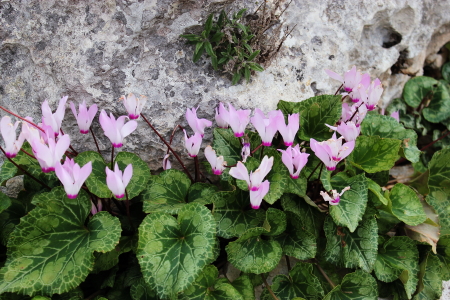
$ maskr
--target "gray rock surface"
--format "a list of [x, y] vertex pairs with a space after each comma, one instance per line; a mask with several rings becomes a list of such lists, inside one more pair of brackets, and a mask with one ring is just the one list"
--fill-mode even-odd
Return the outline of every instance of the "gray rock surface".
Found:
[[[386, 90], [383, 97], [384, 103], [401, 94], [402, 85], [410, 76], [400, 73], [392, 74], [391, 69], [402, 53], [401, 65], [405, 74], [421, 74], [425, 59], [430, 56], [433, 62], [438, 61], [435, 54], [450, 38], [449, 0], [369, 0], [336, 1], [332, 0], [294, 0], [281, 19], [289, 27], [297, 26], [282, 47], [278, 56], [266, 70], [254, 76], [251, 83], [232, 86], [229, 77], [213, 70], [206, 58], [195, 65], [191, 60], [193, 50], [179, 35], [197, 30], [209, 13], [222, 9], [233, 10], [244, 7], [252, 11], [257, 7], [254, 1], [218, 0], [174, 0], [82, 1], [28, 0], [28, 1], [0, 1], [0, 104], [20, 114], [40, 119], [40, 103], [47, 98], [54, 109], [62, 95], [69, 95], [69, 101], [95, 103], [118, 116], [125, 113], [118, 97], [129, 92], [147, 95], [149, 99], [145, 113], [166, 137], [176, 124], [187, 125], [183, 115], [187, 107], [200, 106], [199, 115], [213, 120], [213, 109], [219, 101], [230, 102], [239, 107], [246, 108], [259, 107], [267, 111], [275, 108], [278, 100], [299, 101], [318, 94], [334, 92], [340, 84], [324, 74], [325, 67], [342, 73], [354, 65], [382, 80]], [[126, 150], [136, 151], [154, 169], [159, 168], [164, 146], [141, 120], [138, 130], [126, 139]], [[68, 108], [63, 128], [72, 135], [74, 149], [95, 149], [91, 137], [78, 134], [75, 120]], [[100, 147], [108, 154], [110, 142], [102, 134], [99, 124], [95, 124], [94, 128], [100, 138]], [[181, 150], [182, 134], [178, 134], [176, 145]], [[210, 130], [206, 138], [211, 138]]]

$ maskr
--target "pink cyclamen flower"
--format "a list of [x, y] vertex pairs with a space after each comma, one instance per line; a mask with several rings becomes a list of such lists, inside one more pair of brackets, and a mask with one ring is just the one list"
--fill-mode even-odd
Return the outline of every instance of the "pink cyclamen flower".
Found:
[[207, 146], [204, 151], [205, 156], [210, 164], [214, 175], [221, 175], [224, 170], [227, 163], [228, 162], [224, 161], [224, 157], [222, 156], [217, 156], [215, 151], [211, 146]]
[[[243, 142], [243, 147], [241, 151], [242, 162], [245, 163], [247, 158], [249, 157], [251, 153], [250, 144], [250, 143]], [[242, 140], [244, 140], [243, 138]]]
[[88, 134], [89, 133], [89, 129], [96, 114], [98, 110], [97, 105], [95, 104], [91, 105], [91, 106], [88, 111], [85, 101], [83, 99], [83, 101], [79, 106], [79, 114], [77, 114], [76, 108], [73, 102], [70, 103], [70, 106], [73, 113], [77, 121], [80, 131], [80, 133], [84, 134]]
[[91, 198], [91, 214], [94, 215], [99, 212], [102, 211], [102, 203], [100, 199], [98, 197], [97, 200], [97, 204], [96, 206]]
[[286, 146], [292, 146], [294, 141], [294, 139], [299, 129], [299, 113], [295, 113], [295, 114], [288, 115], [288, 123], [286, 126], [285, 122], [284, 117], [278, 119], [277, 128], [280, 134], [282, 135], [285, 147]]
[[212, 122], [206, 119], [199, 119], [196, 112], [198, 108], [192, 108], [191, 110], [187, 108], [186, 115], [186, 121], [187, 119], [189, 125], [196, 134], [197, 132], [202, 135], [200, 136], [203, 137], [205, 128], [208, 127], [212, 126]]
[[342, 193], [338, 193], [337, 190], [331, 190], [332, 196], [331, 196], [326, 192], [321, 191], [320, 194], [322, 196], [324, 200], [329, 202], [330, 205], [338, 205], [340, 201], [340, 196], [342, 196], [344, 192], [350, 190], [350, 186], [346, 187], [340, 192]]
[[342, 145], [343, 136], [338, 139], [336, 137], [336, 133], [334, 133], [331, 139], [322, 142], [318, 142], [312, 138], [310, 140], [310, 144], [311, 148], [315, 153], [318, 158], [323, 162], [329, 171], [333, 171], [336, 167], [339, 162], [350, 154], [353, 150], [355, 145], [355, 141], [351, 141], [346, 143]]
[[237, 179], [244, 180], [248, 183], [248, 189], [251, 191], [257, 191], [259, 188], [265, 177], [270, 171], [273, 165], [273, 157], [267, 158], [269, 157], [265, 155], [258, 169], [253, 172], [251, 171], [249, 176], [248, 171], [244, 164], [239, 161], [236, 166], [231, 168], [229, 174], [233, 177]]
[[125, 195], [125, 190], [131, 179], [133, 174], [133, 169], [132, 164], [128, 165], [123, 172], [119, 168], [118, 164], [116, 162], [115, 166], [114, 171], [110, 170], [107, 166], [105, 169], [106, 173], [106, 182], [108, 187], [117, 199], [123, 198]]
[[364, 105], [364, 101], [359, 104], [349, 105], [347, 103], [343, 103], [342, 106], [342, 113], [340, 121], [339, 120], [338, 125], [342, 123], [343, 122], [350, 122], [350, 121], [354, 122], [358, 128], [364, 119], [368, 111], [367, 107]]
[[66, 134], [60, 137], [56, 143], [54, 138], [48, 137], [47, 144], [45, 144], [43, 139], [33, 139], [31, 142], [32, 149], [34, 154], [40, 165], [43, 172], [47, 173], [55, 170], [55, 164], [62, 159], [63, 155], [70, 145], [70, 136]]
[[147, 97], [142, 95], [138, 99], [133, 93], [129, 93], [127, 97], [126, 98], [123, 94], [119, 99], [119, 101], [122, 100], [127, 111], [129, 118], [133, 120], [134, 119], [138, 119], [141, 112], [147, 100]]
[[325, 124], [327, 126], [331, 129], [336, 131], [344, 137], [344, 138], [347, 142], [351, 141], [355, 141], [356, 139], [359, 135], [361, 130], [360, 126], [357, 126], [353, 121], [349, 121], [346, 123], [342, 122], [336, 127]]
[[378, 103], [380, 99], [383, 92], [381, 81], [377, 78], [371, 83], [369, 88], [367, 92], [367, 99], [365, 102], [367, 109], [370, 111], [374, 110]]
[[249, 110], [236, 110], [230, 103], [229, 105], [229, 118], [228, 122], [234, 133], [235, 137], [241, 137], [245, 134], [244, 133], [246, 127], [250, 121], [250, 115], [251, 111]]
[[[31, 145], [33, 139], [37, 139], [40, 140], [41, 136], [41, 132], [39, 129], [32, 125], [27, 122], [23, 121], [25, 122], [22, 122], [22, 129], [21, 134], [30, 144]], [[31, 117], [27, 116], [25, 119], [31, 122], [33, 122], [33, 120]]]
[[300, 151], [300, 147], [301, 146], [297, 145], [294, 147], [289, 146], [286, 150], [277, 149], [282, 153], [282, 161], [289, 171], [291, 178], [295, 179], [299, 178], [300, 172], [306, 164], [308, 160], [308, 156], [311, 154], [303, 153]]
[[171, 163], [169, 159], [170, 155], [171, 154], [166, 154], [163, 159], [162, 166], [164, 170], [172, 169], [171, 168]]
[[10, 116], [5, 116], [1, 119], [0, 126], [0, 131], [5, 143], [5, 148], [4, 150], [8, 158], [14, 158], [20, 150], [22, 146], [25, 139], [24, 135], [21, 133], [16, 141], [16, 130], [20, 122], [16, 121], [13, 125]]
[[111, 112], [109, 118], [104, 109], [102, 110], [99, 117], [99, 121], [103, 130], [105, 135], [109, 138], [114, 148], [118, 148], [123, 146], [123, 139], [134, 131], [137, 127], [137, 122], [133, 120], [128, 121], [125, 125], [126, 116], [121, 116], [116, 120]]
[[60, 131], [62, 120], [64, 119], [65, 111], [65, 105], [68, 98], [68, 96], [65, 96], [60, 99], [58, 107], [55, 113], [53, 114], [50, 108], [47, 100], [45, 100], [42, 104], [42, 123], [46, 125], [51, 126], [55, 134], [57, 137]]
[[219, 103], [219, 107], [217, 108], [216, 109], [215, 119], [217, 124], [220, 128], [228, 128], [229, 120], [229, 113], [224, 106], [223, 103]]
[[185, 135], [185, 146], [188, 151], [189, 156], [191, 157], [195, 157], [197, 156], [201, 146], [202, 140], [202, 135], [198, 132], [194, 132], [196, 133], [192, 136], [188, 138], [187, 134], [185, 130], [183, 130]]
[[391, 117], [397, 120], [397, 122], [400, 122], [399, 111], [394, 111], [396, 112], [392, 112], [390, 115], [390, 117]]
[[277, 131], [278, 130], [277, 125], [282, 118], [284, 123], [284, 118], [282, 112], [279, 110], [269, 112], [267, 119], [264, 114], [260, 109], [256, 108], [255, 111], [255, 115], [250, 119], [253, 125], [261, 137], [263, 146], [271, 146], [273, 138]]
[[[361, 82], [366, 83], [368, 75], [364, 75], [359, 71], [356, 68], [356, 66], [353, 66], [351, 70], [349, 70], [344, 73], [344, 77], [330, 70], [325, 69], [325, 72], [332, 78], [341, 82], [345, 91], [345, 92], [349, 93], [361, 83]], [[369, 78], [370, 81], [370, 75], [368, 78]]]
[[84, 182], [88, 178], [92, 171], [92, 162], [89, 162], [82, 167], [81, 167], [70, 158], [66, 157], [65, 161], [63, 165], [58, 161], [55, 164], [55, 171], [56, 175], [63, 185], [66, 192], [68, 198], [72, 199], [76, 198]]
[[270, 182], [267, 180], [265, 180], [265, 181], [261, 183], [259, 189], [256, 191], [250, 190], [250, 197], [251, 207], [254, 209], [259, 209], [261, 203], [263, 199], [268, 192], [270, 188]]

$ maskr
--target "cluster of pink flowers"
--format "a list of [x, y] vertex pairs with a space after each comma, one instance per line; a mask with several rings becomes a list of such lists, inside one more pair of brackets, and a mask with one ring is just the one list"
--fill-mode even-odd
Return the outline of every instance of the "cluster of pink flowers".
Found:
[[[16, 121], [13, 125], [10, 116], [4, 116], [0, 123], [0, 130], [5, 142], [5, 153], [8, 158], [14, 158], [20, 150], [25, 140], [31, 145], [33, 154], [39, 163], [44, 173], [55, 171], [56, 175], [62, 183], [67, 194], [68, 198], [76, 198], [83, 184], [92, 172], [92, 163], [90, 162], [81, 167], [70, 158], [67, 155], [63, 164], [62, 160], [70, 145], [70, 136], [62, 132], [61, 125], [65, 115], [66, 104], [68, 97], [66, 96], [60, 99], [58, 107], [53, 114], [47, 100], [42, 103], [42, 123], [34, 124], [32, 117], [26, 117], [22, 124], [22, 130], [16, 140], [16, 130], [20, 122]], [[134, 131], [137, 126], [137, 121], [131, 120], [125, 123], [127, 116], [121, 116], [116, 120], [112, 114], [108, 116], [103, 109], [99, 117], [99, 121], [105, 134], [110, 140], [114, 147], [122, 147], [123, 139]], [[124, 197], [126, 187], [132, 176], [132, 164], [128, 165], [122, 174], [116, 163], [114, 171], [106, 167], [106, 183], [109, 188], [118, 199]], [[79, 106], [78, 114], [75, 105], [72, 101], [70, 106], [79, 126], [80, 133], [87, 134], [98, 110], [95, 104], [88, 108], [84, 100]], [[127, 97], [123, 96], [119, 99], [124, 100], [124, 105], [129, 115], [129, 119], [137, 119], [146, 101], [145, 97], [136, 98], [132, 93]]]

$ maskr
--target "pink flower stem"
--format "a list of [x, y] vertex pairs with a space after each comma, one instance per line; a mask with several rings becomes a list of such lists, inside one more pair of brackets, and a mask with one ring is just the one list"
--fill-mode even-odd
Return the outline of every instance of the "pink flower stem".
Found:
[[[170, 138], [169, 143], [171, 145], [175, 134], [177, 129], [180, 129], [182, 132], [184, 128], [182, 126], [178, 125], [176, 125], [172, 133]], [[166, 154], [169, 154], [170, 150], [168, 147]]]
[[321, 167], [319, 173], [319, 178], [318, 176], [319, 180], [321, 178], [321, 174], [323, 169], [324, 164], [321, 164]]
[[266, 146], [263, 146], [260, 153], [260, 160], [262, 160], [265, 147]]
[[30, 157], [34, 159], [36, 159], [33, 155], [29, 153], [25, 150], [23, 148], [19, 149], [24, 153]]
[[[78, 152], [70, 145], [69, 144], [69, 148], [73, 151], [75, 157], [76, 156], [78, 155]], [[64, 134], [64, 133], [61, 127], [60, 130], [62, 134], [63, 136]]]
[[196, 156], [194, 157], [195, 167], [195, 182], [199, 182], [198, 181], [200, 177], [200, 173], [199, 164], [198, 156]]
[[114, 145], [112, 145], [111, 158], [111, 170], [114, 170], [114, 163], [113, 165], [114, 159]]
[[101, 155], [101, 153], [98, 145], [97, 140], [94, 133], [92, 129], [92, 127], [90, 127], [90, 131], [93, 137], [98, 153]]
[[359, 107], [361, 107], [364, 103], [363, 101], [356, 109], [352, 116], [351, 117], [351, 118], [346, 121], [345, 120], [345, 124], [346, 124], [352, 120], [354, 116], [358, 113], [359, 109]]
[[262, 143], [256, 147], [252, 152], [251, 150], [251, 155], [253, 155], [262, 145]]
[[308, 177], [307, 180], [308, 182], [309, 180], [315, 172], [320, 165], [323, 165], [323, 162], [319, 162], [317, 165]]
[[343, 84], [341, 84], [341, 85], [336, 91], [334, 95], [337, 95], [339, 91], [340, 91], [343, 86]]
[[274, 300], [279, 300], [277, 296], [275, 295], [263, 274], [260, 274], [265, 286], [268, 290]]
[[144, 120], [149, 126], [158, 136], [161, 140], [168, 148], [173, 154], [180, 164], [184, 170], [186, 174], [187, 174], [191, 181], [194, 181], [190, 173], [183, 163], [178, 155], [171, 147], [170, 145], [159, 133], [151, 124], [143, 114], [142, 113], [140, 114]]
[[47, 185], [32, 175], [30, 173], [20, 166], [10, 158], [6, 156], [6, 154], [3, 148], [0, 145], [0, 149], [3, 153], [13, 165], [24, 173], [29, 176], [34, 180], [43, 186], [50, 190], [52, 189]]
[[21, 117], [14, 113], [1, 106], [0, 105], [0, 109], [1, 109], [14, 116], [28, 123], [45, 133], [45, 131], [40, 127], [34, 123], [26, 119]]

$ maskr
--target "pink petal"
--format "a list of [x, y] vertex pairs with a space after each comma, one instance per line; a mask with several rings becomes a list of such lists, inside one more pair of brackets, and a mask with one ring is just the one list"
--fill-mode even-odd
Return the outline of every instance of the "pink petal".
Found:
[[239, 161], [236, 166], [231, 168], [229, 174], [233, 177], [237, 179], [244, 180], [246, 181], [248, 186], [250, 186], [251, 183], [250, 182], [248, 171], [244, 164], [243, 163]]
[[326, 71], [327, 75], [336, 80], [340, 81], [342, 84], [344, 81], [344, 80], [342, 76], [330, 70], [326, 69], [325, 68], [325, 73]]
[[133, 168], [132, 164], [129, 164], [125, 169], [123, 173], [123, 184], [125, 188], [127, 188], [126, 187], [130, 181], [132, 177], [133, 173]]

